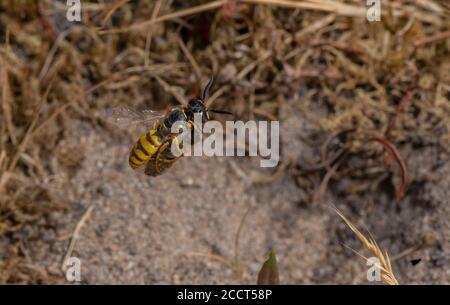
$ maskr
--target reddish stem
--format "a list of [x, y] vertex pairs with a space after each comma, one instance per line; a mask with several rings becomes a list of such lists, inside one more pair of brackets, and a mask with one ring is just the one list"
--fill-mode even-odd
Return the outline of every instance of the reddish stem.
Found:
[[396, 190], [396, 199], [398, 203], [402, 197], [403, 196], [407, 181], [408, 175], [408, 173], [406, 165], [404, 161], [396, 147], [384, 137], [375, 137], [370, 140], [375, 141], [381, 143], [384, 147], [396, 161], [401, 169], [402, 174], [401, 177], [401, 181]]
[[424, 46], [424, 45], [432, 43], [437, 41], [442, 40], [449, 38], [450, 38], [450, 31], [446, 31], [444, 32], [438, 33], [434, 35], [426, 37], [420, 40], [415, 42], [414, 45], [417, 48]]
[[388, 137], [390, 132], [394, 127], [395, 122], [398, 115], [404, 112], [405, 110], [410, 104], [415, 93], [415, 89], [412, 89], [407, 92], [400, 101], [396, 108], [395, 114], [393, 116], [389, 122], [388, 128], [387, 129], [385, 133]]
[[222, 10], [222, 14], [225, 19], [230, 19], [234, 18], [235, 15], [237, 10], [238, 0], [227, 0], [223, 5]]
[[37, 10], [42, 26], [44, 30], [47, 34], [53, 41], [56, 40], [57, 36], [58, 36], [58, 32], [54, 23], [48, 16], [46, 16], [42, 1], [37, 1]]

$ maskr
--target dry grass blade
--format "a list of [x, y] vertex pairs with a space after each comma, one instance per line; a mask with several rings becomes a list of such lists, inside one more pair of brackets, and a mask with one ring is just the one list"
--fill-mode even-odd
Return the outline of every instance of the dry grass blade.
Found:
[[11, 92], [8, 76], [7, 65], [3, 58], [0, 56], [0, 80], [1, 88], [2, 108], [4, 115], [5, 126], [7, 130], [11, 140], [14, 145], [17, 145], [17, 140], [16, 136], [13, 122], [12, 107], [13, 104]]
[[[340, 216], [355, 234], [362, 244], [366, 248], [374, 255], [378, 258], [380, 262], [381, 276], [383, 282], [389, 285], [397, 285], [399, 284], [393, 272], [389, 257], [387, 252], [383, 252], [379, 247], [375, 240], [371, 236], [368, 240], [351, 221], [347, 219], [339, 209], [333, 205], [332, 206], [333, 210]], [[368, 260], [368, 259], [355, 251], [359, 255], [365, 259]]]
[[[94, 85], [88, 89], [81, 95], [80, 99], [72, 99], [58, 107], [55, 111], [44, 120], [41, 124], [31, 131], [31, 137], [33, 137], [41, 130], [46, 126], [54, 119], [59, 115], [64, 112], [67, 108], [73, 104], [73, 103], [78, 101], [88, 94], [93, 92], [99, 88], [111, 81], [108, 79], [106, 80], [101, 82], [95, 85]], [[47, 93], [45, 96], [49, 95]]]
[[315, 10], [330, 12], [345, 16], [365, 16], [366, 12], [365, 7], [359, 7], [341, 3], [334, 1], [317, 1], [313, 0], [307, 1], [300, 1], [278, 0], [242, 0], [242, 2], [249, 3], [258, 4], [271, 5], [290, 8], [295, 8]]
[[17, 148], [6, 171], [0, 175], [0, 194], [5, 185], [8, 181], [10, 177], [10, 173], [13, 171], [23, 152], [27, 146], [33, 134], [33, 130], [39, 118], [43, 105], [46, 103], [48, 96], [53, 84], [53, 80], [52, 79], [39, 103], [38, 110], [35, 115], [22, 140], [17, 146]]
[[242, 274], [243, 272], [241, 262], [239, 248], [239, 243], [240, 235], [246, 219], [253, 206], [251, 203], [247, 209], [241, 219], [235, 238], [235, 246], [234, 244], [235, 249], [234, 254], [235, 258], [234, 265], [235, 263], [235, 268], [236, 278], [240, 279], [242, 278]]
[[229, 261], [225, 258], [221, 256], [209, 253], [199, 252], [188, 252], [183, 255], [197, 257], [201, 257], [209, 259], [213, 261], [216, 261], [221, 263], [227, 267], [234, 272], [235, 272], [235, 265]]
[[169, 20], [183, 17], [196, 14], [221, 7], [226, 3], [226, 0], [219, 0], [190, 8], [189, 8], [178, 11], [152, 19], [146, 21], [133, 24], [127, 27], [116, 29], [103, 31], [99, 31], [100, 34], [106, 34], [121, 33], [135, 30], [139, 30], [154, 24], [165, 21]]
[[444, 31], [446, 32], [439, 33], [425, 38], [418, 41], [414, 43], [414, 46], [417, 48], [424, 46], [427, 44], [435, 42], [440, 40], [444, 40], [450, 38], [450, 31]]
[[[154, 29], [152, 28], [148, 30], [148, 31], [145, 43], [144, 56], [144, 66], [149, 66], [149, 55]], [[162, 0], [160, 0], [155, 3], [152, 14], [151, 19], [155, 19], [158, 15], [161, 9], [163, 3]]]
[[[354, 6], [333, 1], [325, 1], [321, 2], [317, 1], [299, 1], [277, 0], [241, 0], [242, 3], [279, 6], [280, 7], [305, 9], [331, 12], [345, 16], [365, 16], [367, 8], [363, 7]], [[121, 33], [136, 30], [140, 30], [156, 23], [196, 14], [210, 10], [216, 9], [224, 6], [228, 2], [225, 0], [218, 0], [212, 2], [185, 9], [145, 21], [133, 24], [127, 27], [102, 31], [98, 32], [101, 34], [106, 34]]]
[[201, 70], [198, 64], [190, 51], [181, 38], [177, 36], [176, 38], [177, 42], [178, 43], [180, 48], [192, 66], [197, 77], [200, 81], [202, 75]]
[[154, 77], [163, 88], [166, 92], [168, 92], [177, 100], [180, 105], [184, 105], [186, 102], [186, 100], [184, 96], [183, 96], [179, 93], [171, 86], [161, 78], [159, 76], [155, 75], [154, 76]]
[[117, 9], [118, 9], [122, 6], [126, 4], [126, 3], [130, 1], [131, 0], [120, 0], [115, 3], [114, 3], [110, 9], [107, 13], [102, 21], [101, 26], [103, 29], [106, 25], [106, 24], [111, 17]]
[[83, 215], [78, 222], [72, 235], [71, 241], [70, 241], [68, 249], [63, 259], [61, 267], [62, 270], [65, 271], [66, 263], [71, 256], [73, 252], [75, 245], [76, 242], [79, 236], [81, 229], [86, 222], [87, 220], [90, 216], [94, 207], [94, 205], [90, 205], [86, 210]]

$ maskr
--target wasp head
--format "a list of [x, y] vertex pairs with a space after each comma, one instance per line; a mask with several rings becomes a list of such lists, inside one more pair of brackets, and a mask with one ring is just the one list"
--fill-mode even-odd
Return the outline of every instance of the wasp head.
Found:
[[187, 109], [186, 111], [187, 119], [193, 121], [194, 121], [195, 114], [196, 115], [197, 115], [202, 119], [202, 123], [204, 123], [210, 119], [209, 116], [207, 109], [204, 103], [201, 99], [191, 99], [188, 103]]
[[208, 109], [205, 104], [205, 101], [208, 99], [210, 90], [213, 84], [214, 79], [212, 77], [204, 89], [202, 98], [197, 98], [191, 99], [188, 103], [186, 111], [186, 115], [188, 120], [194, 121], [194, 117], [196, 114], [200, 116], [202, 120], [202, 124], [203, 124], [210, 119], [209, 112], [232, 115], [232, 113], [227, 111]]

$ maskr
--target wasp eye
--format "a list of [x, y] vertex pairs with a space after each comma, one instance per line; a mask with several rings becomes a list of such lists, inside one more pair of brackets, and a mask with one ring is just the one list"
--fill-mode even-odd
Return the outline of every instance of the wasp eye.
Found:
[[193, 107], [197, 104], [198, 104], [198, 101], [195, 99], [191, 99], [190, 101], [189, 99], [188, 106], [192, 108]]

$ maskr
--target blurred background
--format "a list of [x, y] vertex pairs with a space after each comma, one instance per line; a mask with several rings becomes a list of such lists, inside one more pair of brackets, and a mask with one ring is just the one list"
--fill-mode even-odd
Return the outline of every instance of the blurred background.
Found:
[[[63, 262], [71, 256], [81, 259], [81, 283], [209, 284], [254, 283], [270, 249], [277, 253], [280, 282], [285, 284], [328, 283], [338, 284], [353, 283], [366, 284], [367, 263], [344, 244], [366, 256], [371, 256], [330, 205], [335, 204], [362, 232], [370, 232], [383, 250], [387, 251], [399, 284], [450, 283], [450, 134], [450, 6], [447, 0], [382, 0], [380, 21], [368, 21], [366, 1], [225, 0], [215, 1], [178, 0], [106, 1], [81, 1], [81, 21], [68, 21], [66, 1], [0, 0], [0, 283], [66, 283]], [[258, 157], [184, 157], [161, 177], [151, 178], [132, 171], [128, 165], [128, 152], [136, 139], [131, 130], [122, 130], [104, 122], [104, 110], [121, 105], [138, 109], [166, 110], [200, 94], [211, 75], [216, 77], [210, 100], [214, 108], [232, 110], [240, 120], [280, 120], [281, 161], [277, 168], [260, 168]]]

